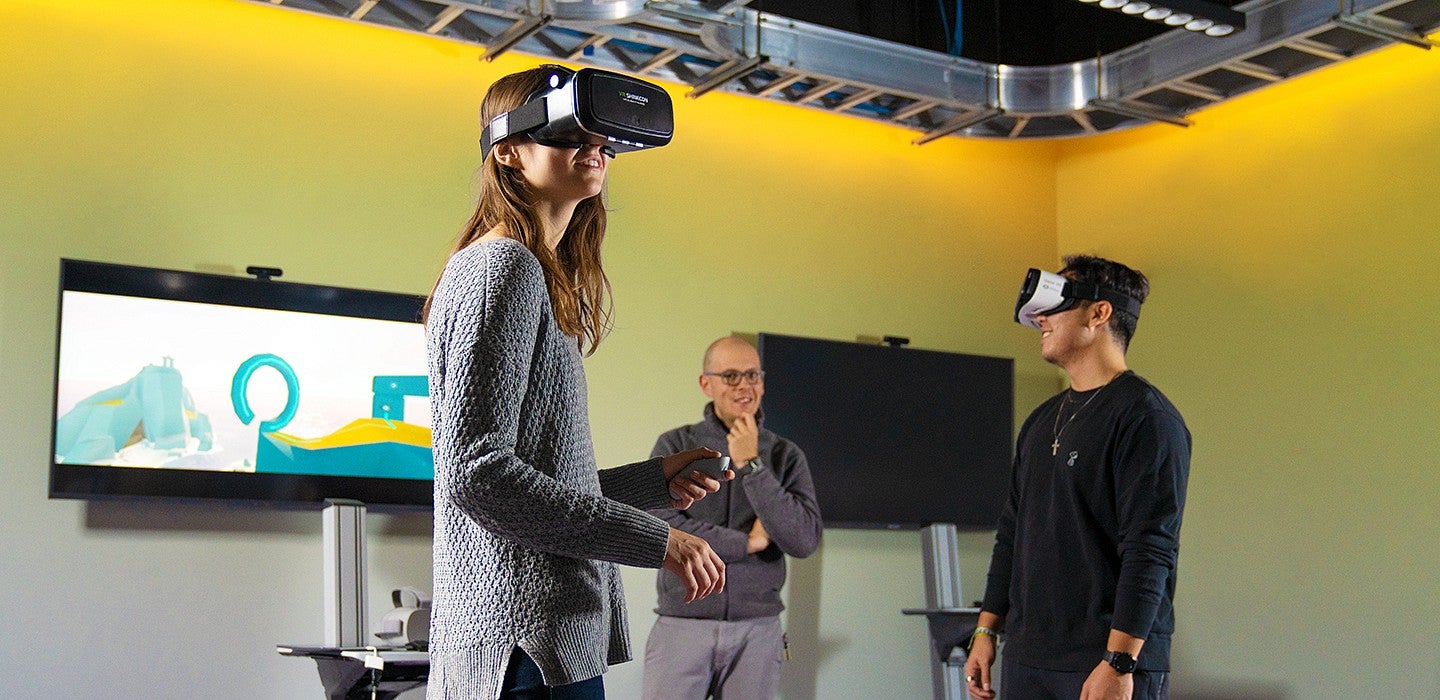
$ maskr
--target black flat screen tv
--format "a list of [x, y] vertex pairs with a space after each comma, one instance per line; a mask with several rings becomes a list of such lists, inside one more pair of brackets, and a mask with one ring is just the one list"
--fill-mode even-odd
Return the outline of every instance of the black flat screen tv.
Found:
[[931, 524], [950, 523], [967, 530], [993, 529], [1008, 492], [1012, 456], [1014, 387], [1012, 359], [761, 333], [758, 344], [766, 374], [763, 407], [766, 427], [797, 443], [807, 457], [826, 527], [877, 529], [917, 529]]
[[53, 499], [164, 498], [250, 502], [317, 507], [330, 499], [354, 499], [381, 510], [425, 509], [431, 506], [433, 482], [425, 340], [419, 317], [423, 296], [73, 260], [61, 260], [50, 495]]

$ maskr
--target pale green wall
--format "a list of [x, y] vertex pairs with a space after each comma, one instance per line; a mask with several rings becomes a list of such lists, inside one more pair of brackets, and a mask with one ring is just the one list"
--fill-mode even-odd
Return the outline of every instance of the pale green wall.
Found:
[[1433, 640], [1440, 614], [1440, 527], [1435, 500], [1440, 491], [1435, 424], [1440, 415], [1440, 375], [1434, 367], [1440, 335], [1428, 297], [1440, 259], [1440, 56], [1399, 46], [1200, 113], [1190, 129], [1159, 126], [1068, 144], [1057, 169], [1059, 247], [1062, 252], [1091, 250], [1129, 261], [1150, 273], [1154, 287], [1131, 352], [1132, 364], [1162, 387], [1182, 410], [1196, 439], [1182, 543], [1175, 689], [1226, 698], [1440, 698], [1440, 646]]
[[[491, 79], [535, 62], [517, 55], [486, 64], [471, 47], [233, 0], [7, 0], [0, 4], [0, 294], [0, 424], [12, 441], [0, 455], [0, 592], [0, 697], [311, 698], [320, 690], [311, 664], [274, 655], [273, 644], [317, 641], [321, 633], [320, 530], [316, 513], [46, 500], [57, 261], [64, 257], [227, 273], [258, 263], [285, 268], [287, 280], [424, 293], [472, 201], [478, 99]], [[945, 139], [917, 149], [906, 131], [719, 94], [687, 101], [676, 88], [678, 141], [654, 153], [621, 156], [611, 180], [612, 225], [606, 253], [617, 296], [618, 328], [588, 365], [596, 443], [602, 465], [646, 455], [658, 432], [697, 417], [703, 399], [693, 383], [704, 343], [727, 331], [769, 331], [843, 339], [884, 333], [911, 336], [918, 347], [1016, 357], [1021, 413], [1059, 386], [1056, 373], [1032, 356], [1035, 337], [1008, 320], [1020, 270], [1055, 263], [1054, 147]], [[819, 554], [795, 567], [789, 592], [794, 662], [786, 669], [787, 698], [928, 697], [925, 625], [898, 612], [923, 603], [918, 534], [835, 530]], [[387, 609], [389, 588], [429, 583], [429, 529], [426, 517], [371, 518], [371, 615]], [[626, 570], [636, 642], [641, 645], [653, 616], [652, 574]], [[987, 533], [964, 537], [966, 593], [979, 598], [988, 554]], [[617, 699], [636, 694], [639, 664], [613, 668], [606, 681]]]

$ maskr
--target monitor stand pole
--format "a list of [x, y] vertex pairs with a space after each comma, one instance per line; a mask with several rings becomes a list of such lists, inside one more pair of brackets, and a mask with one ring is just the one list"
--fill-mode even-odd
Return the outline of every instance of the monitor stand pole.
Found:
[[966, 607], [961, 588], [958, 536], [955, 524], [931, 524], [922, 530], [922, 551], [925, 573], [926, 608], [919, 610], [905, 610], [909, 614], [925, 614], [933, 646], [931, 659], [932, 685], [935, 700], [961, 700], [968, 697], [964, 677], [967, 643], [978, 619], [979, 608]]
[[324, 597], [325, 645], [338, 648], [366, 646], [368, 622], [366, 613], [367, 591], [366, 534], [365, 524], [366, 506], [359, 501], [338, 499], [327, 500], [323, 513], [324, 566], [323, 571]]

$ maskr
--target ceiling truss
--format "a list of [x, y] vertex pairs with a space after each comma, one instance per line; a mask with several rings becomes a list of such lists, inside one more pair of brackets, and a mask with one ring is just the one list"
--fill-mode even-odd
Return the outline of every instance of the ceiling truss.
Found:
[[980, 62], [843, 32], [749, 9], [744, 0], [282, 0], [255, 1], [479, 45], [489, 60], [511, 50], [549, 59], [613, 70], [689, 85], [691, 98], [718, 90], [897, 125], [918, 132], [913, 143], [922, 144], [946, 136], [1005, 139], [1080, 137], [1155, 122], [1188, 126], [1192, 114], [1239, 95], [1397, 43], [1428, 49], [1438, 45], [1427, 36], [1440, 27], [1440, 0], [1251, 0], [1234, 8], [1246, 14], [1247, 30], [1219, 39], [1177, 29], [1099, 58], [1052, 66], [1012, 66]]

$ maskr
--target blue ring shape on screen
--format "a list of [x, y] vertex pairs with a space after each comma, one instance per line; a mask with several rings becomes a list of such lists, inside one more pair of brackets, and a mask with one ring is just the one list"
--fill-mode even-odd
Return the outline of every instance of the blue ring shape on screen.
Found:
[[264, 353], [252, 356], [239, 366], [232, 381], [231, 397], [234, 410], [243, 423], [248, 425], [255, 417], [253, 410], [250, 408], [246, 392], [251, 376], [261, 367], [272, 367], [280, 373], [287, 386], [287, 402], [280, 414], [274, 418], [260, 423], [259, 428], [261, 433], [278, 431], [287, 425], [294, 417], [298, 409], [299, 397], [298, 379], [293, 369], [285, 360], [274, 354]]

